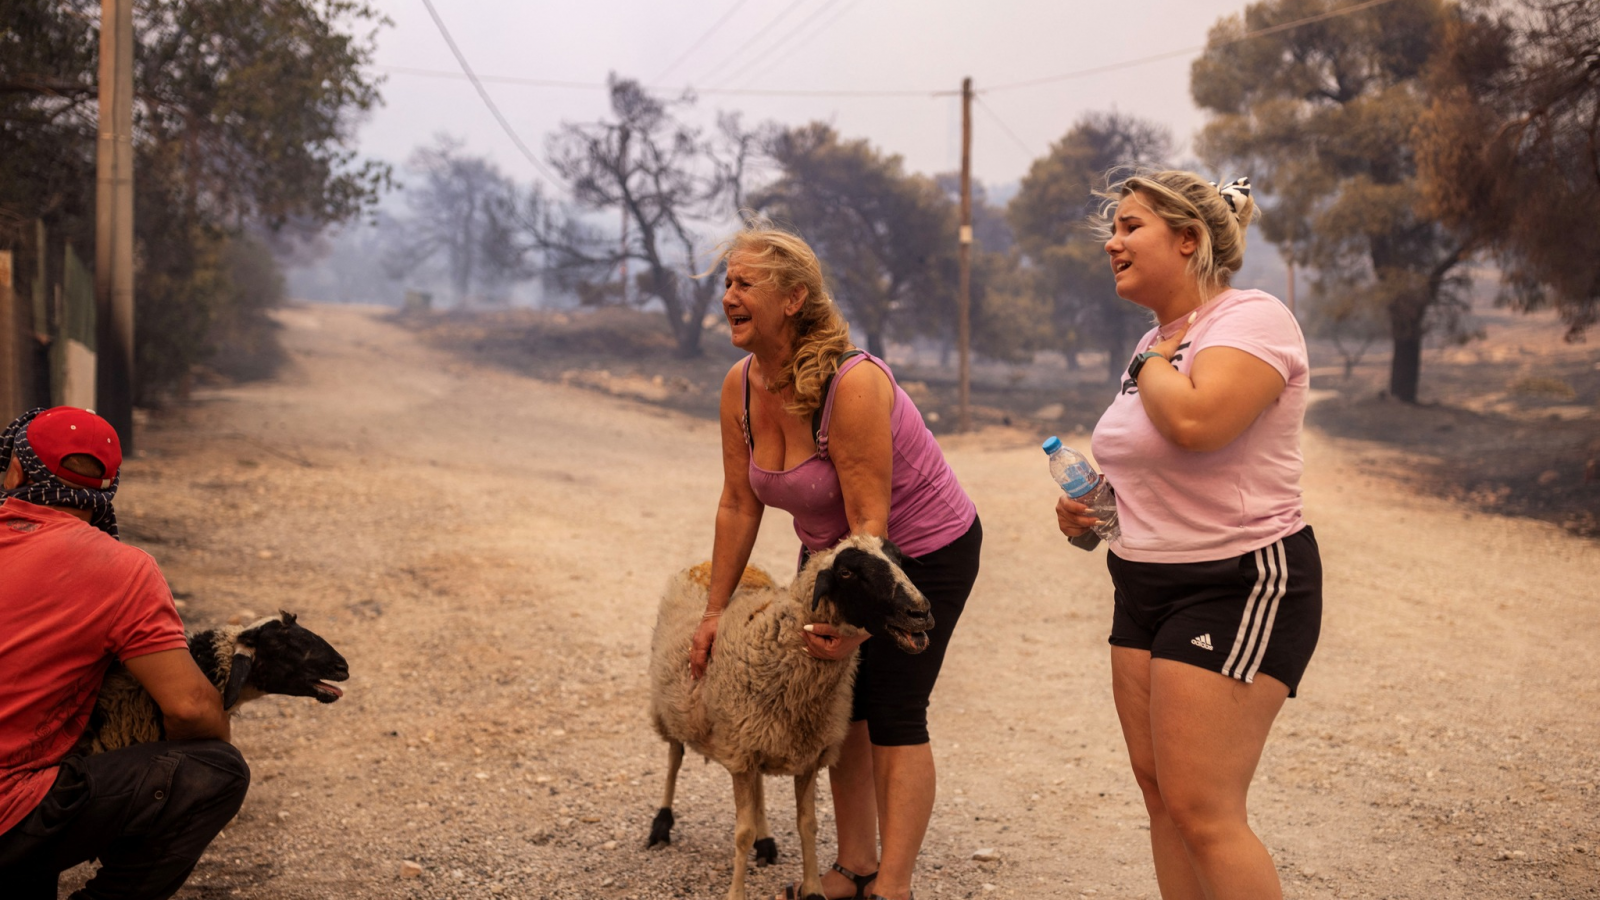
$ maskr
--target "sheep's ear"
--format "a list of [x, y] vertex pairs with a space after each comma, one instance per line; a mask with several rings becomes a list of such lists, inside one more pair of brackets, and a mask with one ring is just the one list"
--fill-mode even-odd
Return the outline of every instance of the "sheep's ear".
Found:
[[881, 539], [881, 547], [886, 556], [898, 566], [903, 567], [908, 559], [905, 553], [894, 543], [885, 537]]
[[233, 656], [229, 677], [223, 691], [222, 704], [224, 710], [230, 710], [237, 704], [240, 695], [248, 680], [253, 663], [253, 655], [239, 653]]
[[832, 568], [825, 568], [818, 571], [815, 582], [813, 597], [813, 612], [819, 608], [821, 600], [830, 593], [833, 577]]

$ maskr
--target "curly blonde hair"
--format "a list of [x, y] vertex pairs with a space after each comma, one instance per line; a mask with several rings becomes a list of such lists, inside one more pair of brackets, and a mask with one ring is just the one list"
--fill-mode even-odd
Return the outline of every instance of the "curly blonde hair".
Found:
[[1178, 170], [1137, 170], [1130, 176], [1111, 184], [1107, 190], [1095, 192], [1104, 201], [1094, 222], [1095, 233], [1103, 239], [1109, 239], [1114, 230], [1115, 209], [1124, 197], [1134, 193], [1175, 232], [1192, 231], [1200, 244], [1187, 263], [1189, 273], [1204, 290], [1226, 288], [1242, 264], [1248, 225], [1258, 216], [1258, 210], [1250, 196], [1237, 197], [1231, 206], [1215, 185], [1193, 172]]
[[766, 389], [774, 393], [793, 385], [794, 399], [785, 408], [793, 415], [808, 416], [824, 403], [823, 389], [829, 377], [837, 371], [839, 356], [853, 348], [847, 323], [826, 288], [820, 260], [802, 238], [760, 220], [753, 220], [717, 248], [716, 264], [724, 264], [737, 253], [741, 263], [760, 274], [759, 285], [767, 286], [786, 297], [798, 287], [805, 287], [806, 297], [793, 319], [792, 354], [778, 373], [768, 373]]

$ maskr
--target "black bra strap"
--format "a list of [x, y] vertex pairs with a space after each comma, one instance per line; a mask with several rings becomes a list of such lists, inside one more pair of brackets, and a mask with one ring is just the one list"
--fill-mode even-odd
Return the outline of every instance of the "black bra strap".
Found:
[[743, 388], [744, 400], [743, 429], [749, 447], [752, 452], [754, 448], [753, 430], [750, 417], [750, 392], [749, 369], [753, 356], [747, 356], [743, 368]]

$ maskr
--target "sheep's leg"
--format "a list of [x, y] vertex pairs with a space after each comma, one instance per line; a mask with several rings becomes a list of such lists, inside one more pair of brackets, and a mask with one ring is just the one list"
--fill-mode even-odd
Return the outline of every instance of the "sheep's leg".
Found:
[[659, 844], [671, 844], [671, 830], [676, 821], [672, 811], [675, 794], [676, 782], [684, 755], [684, 746], [682, 742], [670, 741], [669, 746], [668, 759], [664, 793], [661, 805], [653, 821], [647, 846], [653, 847]]
[[767, 818], [764, 797], [764, 779], [758, 775], [755, 780], [755, 831], [757, 838], [754, 844], [755, 862], [758, 867], [765, 867], [776, 862], [778, 853]]
[[797, 828], [800, 837], [803, 872], [800, 893], [803, 898], [824, 897], [822, 881], [819, 874], [816, 844], [817, 822], [815, 788], [818, 771], [812, 770], [809, 774], [795, 776], [795, 792], [797, 816]]
[[745, 880], [748, 868], [748, 858], [755, 840], [756, 832], [757, 802], [760, 795], [760, 770], [752, 770], [741, 773], [732, 773], [733, 789], [737, 813], [735, 835], [734, 869], [732, 882], [727, 895], [727, 900], [746, 900]]

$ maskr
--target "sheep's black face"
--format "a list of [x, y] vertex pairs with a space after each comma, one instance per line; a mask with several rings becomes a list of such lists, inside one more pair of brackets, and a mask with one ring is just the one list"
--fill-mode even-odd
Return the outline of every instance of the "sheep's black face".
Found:
[[929, 639], [927, 633], [934, 625], [929, 603], [910, 581], [895, 561], [902, 557], [893, 544], [883, 541], [886, 556], [882, 556], [852, 547], [839, 551], [830, 567], [819, 571], [816, 587], [816, 596], [828, 595], [845, 621], [877, 637], [891, 639], [905, 652], [914, 654], [926, 649]]
[[239, 643], [255, 648], [255, 652], [247, 684], [263, 693], [312, 697], [323, 703], [333, 703], [342, 696], [342, 691], [325, 681], [346, 681], [350, 675], [344, 658], [323, 638], [297, 623], [294, 614], [284, 612], [280, 617], [243, 632], [238, 637]]

